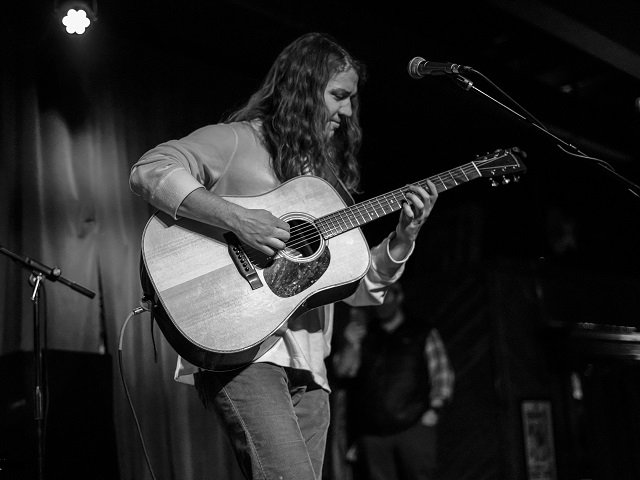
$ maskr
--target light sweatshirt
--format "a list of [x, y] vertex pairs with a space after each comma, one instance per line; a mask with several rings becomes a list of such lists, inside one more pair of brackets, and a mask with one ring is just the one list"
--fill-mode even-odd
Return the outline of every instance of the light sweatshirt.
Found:
[[[184, 138], [163, 143], [145, 153], [131, 169], [130, 186], [134, 193], [141, 196], [153, 206], [177, 218], [178, 209], [186, 197], [198, 188], [204, 188], [218, 195], [260, 195], [277, 188], [280, 183], [273, 172], [269, 155], [260, 140], [255, 126], [248, 122], [204, 126]], [[288, 322], [288, 328], [277, 333], [280, 337], [273, 347], [254, 362], [271, 362], [281, 366], [307, 370], [311, 372], [315, 381], [320, 387], [329, 390], [324, 360], [330, 354], [333, 325], [333, 303], [311, 310]], [[382, 303], [387, 286], [396, 281], [404, 271], [404, 264], [413, 250], [413, 246], [406, 258], [399, 261], [394, 260], [389, 253], [389, 237], [371, 250], [371, 266], [359, 284], [356, 292], [344, 301], [351, 305], [358, 306]], [[175, 380], [193, 384], [193, 374], [199, 370], [178, 356]]]

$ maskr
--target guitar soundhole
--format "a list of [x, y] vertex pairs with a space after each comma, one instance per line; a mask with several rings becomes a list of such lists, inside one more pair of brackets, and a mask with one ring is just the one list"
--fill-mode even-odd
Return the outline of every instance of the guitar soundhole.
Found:
[[282, 253], [285, 256], [298, 261], [309, 261], [318, 253], [322, 246], [322, 238], [315, 225], [307, 221], [299, 219], [288, 220], [290, 227], [290, 238], [287, 242], [286, 247]]
[[310, 219], [300, 218], [301, 214], [297, 214], [295, 219], [292, 215], [287, 218], [282, 218], [290, 224], [290, 238], [285, 249], [275, 256], [272, 263], [263, 270], [264, 280], [275, 295], [285, 298], [293, 296], [307, 290], [325, 273], [329, 266], [331, 258], [329, 248], [320, 233]]

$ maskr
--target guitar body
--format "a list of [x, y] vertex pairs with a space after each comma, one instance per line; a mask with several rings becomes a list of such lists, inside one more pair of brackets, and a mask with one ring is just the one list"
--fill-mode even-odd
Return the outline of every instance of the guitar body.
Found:
[[[251, 280], [244, 275], [244, 266], [234, 256], [233, 241], [224, 230], [187, 219], [176, 220], [159, 211], [148, 222], [143, 233], [142, 253], [145, 269], [162, 307], [156, 311], [156, 318], [163, 333], [175, 350], [188, 361], [202, 368], [213, 370], [226, 370], [239, 367], [261, 356], [273, 346], [280, 336], [273, 335], [286, 327], [287, 322], [310, 309], [345, 298], [355, 291], [360, 280], [367, 272], [370, 262], [369, 247], [360, 229], [356, 228], [325, 241], [321, 235], [312, 236], [307, 244], [285, 249], [274, 260], [242, 245], [255, 269]], [[318, 177], [304, 176], [290, 180], [264, 195], [223, 197], [229, 201], [250, 209], [265, 209], [288, 222], [293, 230], [308, 231], [313, 228], [313, 220], [346, 207], [343, 200], [330, 184]]]
[[[161, 329], [175, 350], [192, 364], [211, 370], [227, 370], [242, 366], [260, 357], [274, 345], [289, 321], [309, 310], [347, 297], [354, 292], [370, 265], [369, 248], [359, 226], [401, 209], [406, 199], [406, 189], [402, 188], [346, 208], [343, 200], [330, 184], [318, 177], [303, 176], [290, 180], [264, 195], [224, 197], [229, 201], [250, 209], [265, 209], [289, 223], [291, 236], [285, 249], [272, 258], [241, 244], [231, 232], [188, 219], [175, 220], [163, 213], [154, 214], [145, 227], [142, 244], [143, 283], [151, 285], [161, 305], [154, 310]], [[520, 158], [525, 153], [515, 148], [498, 151], [416, 183], [426, 188], [430, 180], [439, 193], [456, 187], [477, 178], [502, 179], [502, 183], [509, 183], [508, 175], [516, 175], [527, 170]]]

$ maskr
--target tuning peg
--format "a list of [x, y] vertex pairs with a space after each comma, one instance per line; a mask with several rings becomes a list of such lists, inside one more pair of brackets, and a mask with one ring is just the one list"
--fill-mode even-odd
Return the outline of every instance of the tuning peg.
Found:
[[513, 177], [513, 181], [517, 183], [518, 182], [519, 182], [521, 177], [518, 175], [514, 175]]
[[510, 183], [511, 181], [511, 179], [509, 177], [505, 176], [502, 179], [502, 184], [505, 185]]
[[512, 147], [511, 150], [514, 153], [520, 156], [525, 159], [527, 158], [527, 153], [523, 150], [518, 147]]
[[496, 180], [497, 179], [493, 178], [491, 180], [491, 185], [492, 187], [496, 187], [500, 185]]

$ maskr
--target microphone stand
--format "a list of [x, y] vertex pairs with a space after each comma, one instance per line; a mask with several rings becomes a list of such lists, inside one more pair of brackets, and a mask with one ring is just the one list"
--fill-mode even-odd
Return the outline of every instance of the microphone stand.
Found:
[[37, 437], [37, 445], [38, 479], [44, 479], [44, 445], [45, 409], [44, 405], [45, 393], [45, 386], [43, 373], [45, 365], [44, 357], [40, 339], [40, 311], [39, 307], [40, 289], [45, 278], [51, 281], [57, 281], [90, 298], [95, 296], [94, 292], [62, 277], [60, 268], [56, 267], [51, 268], [31, 258], [21, 256], [10, 251], [0, 245], [0, 252], [19, 263], [30, 272], [29, 282], [33, 287], [31, 298], [33, 305], [34, 351], [34, 371], [35, 375], [34, 398], [34, 418], [36, 423]]
[[[616, 172], [612, 167], [602, 160], [593, 158], [582, 152], [575, 146], [557, 136], [538, 123], [522, 115], [503, 103], [476, 87], [472, 81], [460, 74], [452, 74], [451, 77], [456, 84], [466, 91], [472, 90], [477, 93], [487, 98], [535, 128], [539, 131], [552, 138], [558, 143], [559, 148], [570, 154], [576, 155], [583, 158], [595, 160], [597, 164], [619, 180], [626, 184], [628, 191], [640, 199], [640, 186]], [[483, 75], [471, 68], [468, 68], [467, 70]], [[565, 147], [568, 151], [562, 148]]]

